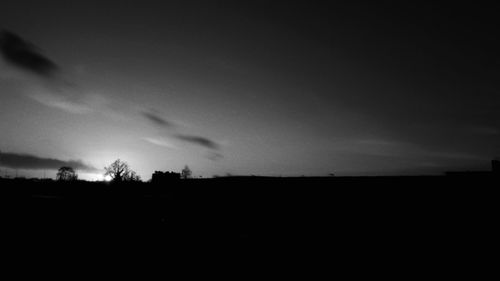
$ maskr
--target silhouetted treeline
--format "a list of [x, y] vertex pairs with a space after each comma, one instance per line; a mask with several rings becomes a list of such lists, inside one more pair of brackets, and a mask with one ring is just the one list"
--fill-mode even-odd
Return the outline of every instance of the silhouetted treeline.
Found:
[[405, 191], [417, 188], [426, 189], [433, 187], [434, 192], [451, 189], [460, 189], [474, 186], [493, 187], [500, 179], [498, 174], [486, 172], [474, 172], [466, 173], [450, 173], [446, 176], [409, 176], [379, 177], [270, 177], [248, 176], [234, 176], [211, 178], [180, 180], [178, 173], [167, 173], [158, 177], [152, 182], [94, 182], [81, 180], [69, 181], [57, 181], [49, 179], [0, 178], [1, 192], [35, 197], [44, 195], [66, 197], [64, 196], [77, 197], [96, 196], [104, 194], [113, 195], [127, 194], [139, 198], [144, 195], [155, 195], [170, 194], [185, 191], [189, 189], [194, 189], [198, 192], [208, 195], [222, 189], [231, 193], [235, 191], [254, 190], [259, 192], [270, 193], [276, 192], [281, 193], [309, 187], [314, 188], [334, 188], [333, 192], [345, 188], [354, 187], [369, 190], [374, 189], [378, 192], [382, 192], [386, 188]]

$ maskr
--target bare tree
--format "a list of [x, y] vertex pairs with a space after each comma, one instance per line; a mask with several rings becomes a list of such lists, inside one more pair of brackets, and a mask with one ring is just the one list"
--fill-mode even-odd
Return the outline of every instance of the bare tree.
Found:
[[139, 182], [141, 181], [141, 177], [139, 175], [138, 176], [136, 172], [131, 170], [129, 174], [125, 176], [124, 180], [126, 181], [133, 182]]
[[116, 159], [110, 166], [104, 168], [105, 172], [104, 176], [110, 176], [112, 181], [115, 182], [122, 182], [139, 181], [141, 180], [140, 176], [137, 175], [135, 171], [132, 170], [126, 162], [119, 160], [121, 159]]
[[183, 179], [187, 179], [191, 178], [192, 172], [188, 166], [187, 167], [187, 164], [181, 172], [181, 178]]
[[72, 167], [64, 166], [60, 168], [59, 169], [56, 176], [57, 180], [62, 181], [73, 181], [78, 179], [78, 177], [76, 173]]

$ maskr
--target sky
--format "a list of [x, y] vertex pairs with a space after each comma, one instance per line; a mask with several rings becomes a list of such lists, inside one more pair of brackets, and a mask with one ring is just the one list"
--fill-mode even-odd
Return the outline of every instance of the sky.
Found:
[[440, 174], [450, 170], [490, 170], [490, 160], [500, 156], [500, 106], [498, 8], [484, 4], [397, 2], [361, 3], [337, 1], [41, 1], [5, 0], [0, 5], [0, 176], [18, 174], [31, 177], [54, 176], [58, 166], [72, 165], [83, 179], [101, 180], [104, 168], [118, 158], [125, 161], [146, 181], [155, 170], [179, 172], [187, 164], [197, 178], [216, 175], [324, 176]]

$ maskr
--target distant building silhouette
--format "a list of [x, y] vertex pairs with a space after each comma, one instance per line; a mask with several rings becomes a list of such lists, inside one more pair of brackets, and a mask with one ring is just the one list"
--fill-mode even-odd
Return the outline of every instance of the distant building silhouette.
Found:
[[180, 180], [180, 173], [171, 172], [167, 172], [155, 171], [152, 176], [152, 183], [157, 184], [166, 183], [174, 181]]

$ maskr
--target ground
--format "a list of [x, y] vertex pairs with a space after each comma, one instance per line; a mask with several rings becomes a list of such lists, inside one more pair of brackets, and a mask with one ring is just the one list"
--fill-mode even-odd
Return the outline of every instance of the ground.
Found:
[[164, 253], [181, 248], [194, 250], [208, 247], [214, 250], [228, 249], [236, 255], [267, 257], [278, 254], [292, 257], [302, 252], [312, 257], [325, 254], [346, 264], [363, 259], [374, 261], [401, 262], [423, 256], [428, 264], [481, 258], [483, 249], [491, 249], [495, 236], [496, 200], [493, 191], [498, 184], [498, 177], [444, 177], [341, 178], [227, 178], [198, 180], [183, 180], [154, 185], [145, 183], [121, 186], [108, 184], [79, 182], [68, 184], [46, 181], [26, 181], [2, 180], [4, 209], [2, 213], [5, 239], [28, 249], [67, 250], [139, 249], [149, 252]]

